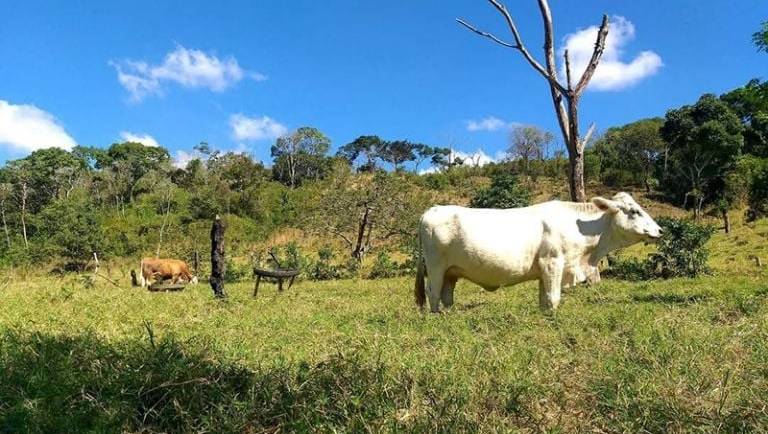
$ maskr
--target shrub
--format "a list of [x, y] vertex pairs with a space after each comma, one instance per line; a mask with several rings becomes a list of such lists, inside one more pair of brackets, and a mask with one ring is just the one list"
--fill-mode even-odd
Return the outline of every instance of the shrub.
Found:
[[247, 278], [251, 275], [252, 271], [248, 264], [243, 265], [239, 265], [230, 259], [228, 257], [226, 260], [224, 278], [226, 282], [231, 282], [229, 283], [241, 281]]
[[710, 225], [701, 225], [689, 220], [666, 218], [662, 218], [657, 221], [664, 231], [656, 252], [649, 254], [644, 262], [634, 258], [623, 260], [615, 258], [609, 258], [610, 268], [606, 274], [615, 277], [628, 280], [644, 280], [656, 278], [689, 277], [695, 277], [711, 272], [707, 264], [709, 252], [705, 245], [714, 233], [716, 229]]
[[343, 278], [345, 273], [343, 267], [332, 264], [335, 255], [329, 246], [322, 246], [318, 252], [318, 260], [312, 264], [309, 274], [309, 278], [313, 280], [330, 280]]
[[307, 270], [309, 263], [308, 259], [302, 254], [297, 243], [295, 242], [289, 242], [285, 247], [285, 253], [284, 258], [282, 261], [282, 267], [290, 269], [294, 269], [303, 271]]
[[605, 271], [604, 276], [614, 277], [620, 279], [633, 281], [646, 280], [652, 278], [649, 272], [648, 263], [647, 261], [642, 261], [634, 257], [623, 259], [612, 255], [608, 257], [608, 262], [609, 268]]
[[664, 231], [658, 247], [658, 252], [648, 256], [649, 266], [655, 276], [663, 278], [680, 277], [694, 277], [711, 272], [706, 264], [710, 251], [704, 246], [715, 232], [715, 228], [710, 225], [701, 225], [688, 220], [668, 218], [663, 218], [658, 222]]
[[515, 176], [505, 173], [499, 173], [493, 175], [490, 187], [479, 191], [471, 201], [470, 206], [476, 208], [512, 208], [528, 206], [530, 204], [531, 194], [530, 190], [519, 184]]
[[399, 265], [393, 261], [388, 253], [382, 250], [378, 253], [373, 266], [369, 275], [369, 279], [380, 278], [386, 278], [398, 276], [400, 273]]

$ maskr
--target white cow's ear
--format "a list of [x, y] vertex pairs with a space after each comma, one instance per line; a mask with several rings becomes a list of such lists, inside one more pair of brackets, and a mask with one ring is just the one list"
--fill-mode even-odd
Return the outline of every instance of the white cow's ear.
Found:
[[615, 213], [620, 210], [618, 204], [613, 201], [606, 199], [602, 197], [594, 197], [591, 201], [601, 210], [606, 212]]

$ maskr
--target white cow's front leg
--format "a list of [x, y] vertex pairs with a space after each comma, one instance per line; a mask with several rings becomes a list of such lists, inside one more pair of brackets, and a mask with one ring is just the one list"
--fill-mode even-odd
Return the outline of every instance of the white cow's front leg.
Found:
[[539, 258], [539, 265], [541, 272], [541, 276], [539, 282], [539, 302], [541, 310], [555, 310], [559, 306], [561, 295], [561, 289], [565, 262], [563, 256], [557, 256], [553, 257]]
[[442, 288], [441, 297], [442, 305], [446, 308], [451, 308], [454, 302], [454, 290], [457, 280], [456, 278], [452, 277], [445, 277]]

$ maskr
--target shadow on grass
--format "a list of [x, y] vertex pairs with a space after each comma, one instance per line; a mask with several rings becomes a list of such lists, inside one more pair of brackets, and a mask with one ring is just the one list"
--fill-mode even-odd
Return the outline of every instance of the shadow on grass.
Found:
[[645, 295], [632, 295], [631, 298], [632, 302], [645, 303], [673, 304], [680, 305], [688, 305], [697, 303], [706, 300], [710, 297], [704, 294], [688, 294], [684, 295], [678, 294], [647, 294]]
[[[364, 359], [355, 354], [335, 356], [319, 363], [277, 364], [266, 368], [249, 369], [235, 364], [216, 361], [204, 344], [189, 342], [183, 344], [172, 338], [165, 338], [156, 343], [134, 340], [114, 343], [104, 341], [91, 334], [64, 336], [6, 331], [0, 334], [0, 432], [299, 432], [330, 431], [352, 432], [377, 431], [407, 431], [428, 432], [451, 431], [477, 432], [484, 421], [476, 412], [466, 410], [471, 396], [458, 391], [449, 384], [424, 375], [415, 378], [405, 371], [394, 372], [376, 360]], [[520, 394], [513, 400], [499, 391], [490, 395], [503, 404], [504, 420], [511, 421], [522, 412]]]

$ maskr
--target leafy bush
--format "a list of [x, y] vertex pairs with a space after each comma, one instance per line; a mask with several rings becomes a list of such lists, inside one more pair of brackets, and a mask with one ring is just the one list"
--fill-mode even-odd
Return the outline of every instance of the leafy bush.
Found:
[[711, 272], [707, 264], [709, 252], [705, 245], [714, 233], [716, 229], [710, 225], [701, 225], [689, 220], [666, 218], [662, 218], [657, 221], [664, 231], [658, 246], [657, 252], [649, 254], [644, 262], [634, 258], [623, 260], [609, 257], [610, 268], [606, 274], [622, 279], [631, 280], [646, 280], [655, 278], [694, 277]]
[[290, 269], [294, 269], [303, 271], [307, 270], [309, 264], [309, 260], [302, 254], [297, 243], [295, 242], [289, 242], [285, 247], [285, 252], [284, 259], [282, 262], [282, 267]]
[[638, 258], [632, 257], [624, 259], [611, 255], [607, 257], [609, 268], [602, 274], [606, 277], [613, 277], [624, 280], [637, 281], [651, 279], [648, 267], [648, 262], [639, 260]]
[[328, 280], [339, 279], [345, 277], [345, 269], [341, 266], [335, 265], [332, 263], [335, 256], [332, 249], [328, 246], [322, 246], [318, 252], [318, 260], [312, 264], [309, 274], [309, 278], [313, 280]]
[[710, 225], [702, 225], [688, 220], [668, 218], [664, 218], [657, 221], [664, 231], [658, 247], [658, 252], [650, 255], [648, 259], [650, 268], [655, 276], [663, 278], [680, 277], [693, 277], [709, 273], [711, 269], [706, 265], [709, 254], [709, 250], [704, 246], [715, 232], [715, 228]]
[[248, 264], [240, 265], [228, 258], [226, 260], [224, 277], [225, 281], [230, 283], [237, 282], [244, 280], [251, 276], [252, 272]]
[[531, 194], [530, 190], [519, 184], [515, 176], [505, 173], [493, 174], [490, 187], [479, 191], [471, 201], [470, 206], [476, 208], [512, 208], [528, 206], [530, 204]]
[[388, 278], [397, 276], [401, 274], [401, 270], [397, 263], [392, 260], [388, 252], [381, 250], [377, 255], [376, 259], [369, 275], [369, 279], [382, 278]]

